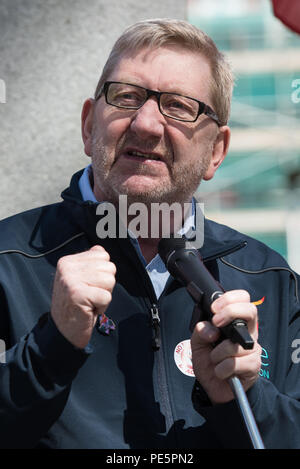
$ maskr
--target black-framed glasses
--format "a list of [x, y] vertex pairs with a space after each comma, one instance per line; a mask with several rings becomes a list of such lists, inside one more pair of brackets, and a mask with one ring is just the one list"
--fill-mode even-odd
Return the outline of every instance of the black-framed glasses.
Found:
[[159, 109], [163, 115], [173, 119], [185, 122], [195, 122], [201, 114], [205, 114], [216, 122], [220, 126], [221, 124], [217, 115], [209, 106], [202, 102], [193, 98], [176, 93], [166, 92], [161, 92], [150, 90], [140, 86], [127, 83], [112, 81], [106, 81], [95, 97], [97, 101], [104, 93], [107, 104], [120, 108], [136, 110], [142, 107], [150, 97], [155, 96], [157, 100]]

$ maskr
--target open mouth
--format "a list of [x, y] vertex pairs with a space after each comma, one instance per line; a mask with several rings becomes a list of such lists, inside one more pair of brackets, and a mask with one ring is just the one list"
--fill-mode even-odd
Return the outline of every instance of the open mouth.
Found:
[[161, 161], [161, 158], [157, 155], [149, 153], [143, 153], [138, 151], [130, 150], [124, 154], [130, 157], [133, 157], [137, 159], [148, 160]]

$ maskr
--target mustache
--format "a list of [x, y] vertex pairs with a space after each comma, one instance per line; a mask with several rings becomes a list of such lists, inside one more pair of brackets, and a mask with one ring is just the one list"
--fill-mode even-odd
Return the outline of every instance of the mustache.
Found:
[[[156, 153], [160, 155], [162, 160], [168, 165], [172, 164], [174, 160], [174, 155], [173, 148], [170, 142], [160, 141], [155, 138], [140, 139], [134, 133], [128, 132], [123, 134], [116, 143], [115, 150], [115, 156], [113, 165], [127, 148], [137, 148], [141, 151], [145, 153]], [[103, 138], [104, 137], [99, 136], [97, 131], [93, 127], [92, 132], [92, 146], [96, 152], [101, 154], [105, 158], [107, 147]]]
[[173, 162], [173, 150], [171, 144], [159, 141], [158, 143], [156, 139], [151, 138], [144, 140], [145, 139], [140, 139], [134, 135], [130, 134], [125, 134], [119, 141], [116, 150], [116, 161], [124, 151], [129, 148], [136, 148], [140, 151], [146, 153], [152, 153], [159, 154], [164, 162], [169, 164]]

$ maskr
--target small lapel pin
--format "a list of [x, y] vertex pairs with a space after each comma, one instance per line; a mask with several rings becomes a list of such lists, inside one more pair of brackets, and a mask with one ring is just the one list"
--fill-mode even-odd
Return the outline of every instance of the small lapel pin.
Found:
[[112, 319], [111, 319], [108, 317], [103, 313], [102, 315], [98, 317], [98, 319], [97, 330], [101, 333], [107, 335], [109, 335], [111, 331], [115, 330], [116, 328], [116, 326]]

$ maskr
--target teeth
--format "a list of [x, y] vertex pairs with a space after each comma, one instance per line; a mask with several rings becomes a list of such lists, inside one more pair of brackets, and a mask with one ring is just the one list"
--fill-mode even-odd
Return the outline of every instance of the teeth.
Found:
[[154, 160], [160, 160], [160, 158], [154, 155], [150, 154], [141, 153], [136, 151], [130, 151], [129, 154], [133, 156], [143, 157], [144, 158]]

